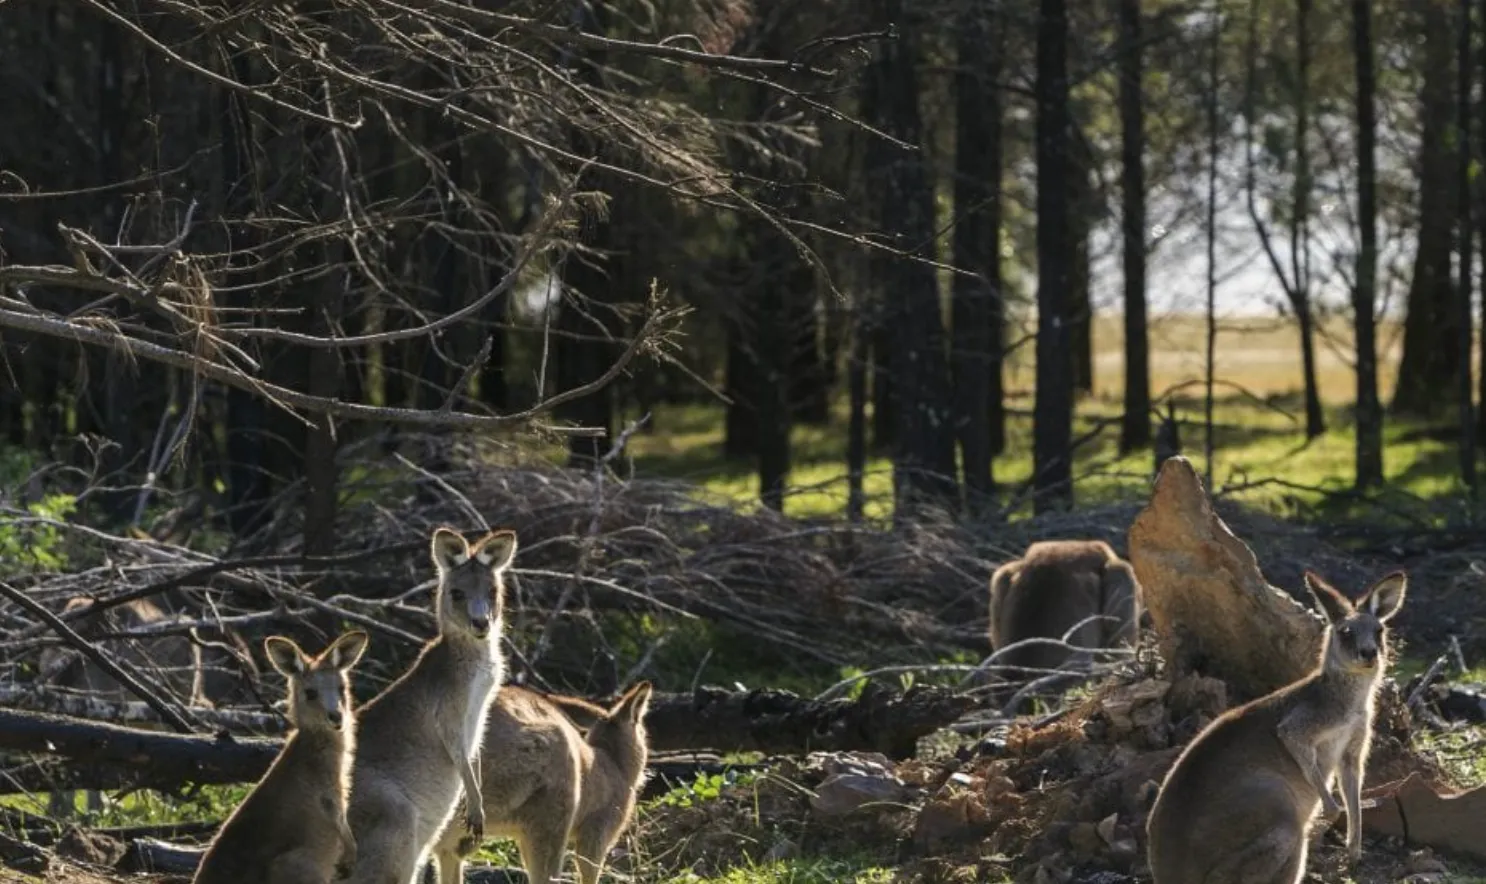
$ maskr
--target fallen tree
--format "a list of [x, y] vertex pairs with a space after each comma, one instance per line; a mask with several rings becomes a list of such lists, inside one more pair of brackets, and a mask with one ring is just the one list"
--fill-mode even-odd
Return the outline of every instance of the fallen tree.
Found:
[[[916, 686], [901, 695], [870, 684], [856, 700], [814, 701], [778, 689], [735, 692], [705, 688], [693, 694], [657, 695], [646, 720], [653, 751], [703, 750], [778, 753], [856, 749], [876, 751], [899, 758], [912, 756], [918, 739], [954, 721], [975, 703], [972, 698], [933, 686]], [[68, 788], [147, 788], [174, 794], [190, 786], [250, 782], [260, 777], [280, 749], [281, 740], [270, 737], [236, 737], [224, 730], [213, 736], [170, 734], [40, 712], [0, 708], [0, 753], [25, 753], [64, 758], [67, 764], [44, 765], [11, 771], [0, 780], [0, 793]]]

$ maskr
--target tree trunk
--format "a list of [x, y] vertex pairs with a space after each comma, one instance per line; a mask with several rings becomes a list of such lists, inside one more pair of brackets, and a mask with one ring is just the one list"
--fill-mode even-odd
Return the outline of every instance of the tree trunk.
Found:
[[1070, 113], [1067, 67], [1068, 18], [1065, 0], [1040, 0], [1038, 16], [1036, 86], [1037, 239], [1038, 313], [1034, 418], [1034, 509], [1039, 512], [1071, 507], [1073, 500], [1071, 461], [1073, 390], [1069, 345], [1071, 240], [1069, 226], [1068, 197]]
[[1002, 62], [1002, 18], [993, 4], [966, 3], [958, 32], [956, 87], [956, 147], [954, 265], [975, 275], [957, 274], [953, 281], [952, 362], [955, 408], [967, 502], [973, 511], [989, 503], [995, 487], [991, 433], [992, 387], [999, 393], [1001, 368], [1000, 339], [992, 318], [1001, 297], [1000, 247], [1002, 152], [1001, 144], [1002, 112], [998, 81]]
[[1419, 174], [1419, 224], [1416, 252], [1405, 321], [1402, 352], [1392, 406], [1396, 414], [1427, 418], [1438, 417], [1449, 398], [1440, 391], [1457, 389], [1462, 366], [1457, 345], [1461, 312], [1451, 273], [1456, 184], [1448, 136], [1453, 112], [1451, 73], [1451, 21], [1442, 2], [1420, 4], [1425, 27]]
[[1372, 0], [1353, 0], [1352, 7], [1356, 89], [1356, 113], [1358, 156], [1358, 213], [1360, 232], [1353, 303], [1356, 350], [1356, 485], [1361, 490], [1383, 482], [1383, 418], [1377, 382], [1376, 323], [1375, 319], [1378, 257], [1377, 232], [1375, 75], [1372, 29]]
[[[1477, 438], [1486, 437], [1486, 294], [1482, 294], [1479, 326], [1482, 330], [1482, 345], [1479, 349], [1478, 383]], [[1486, 50], [1480, 55], [1480, 77], [1481, 97], [1478, 107], [1480, 137], [1474, 142], [1475, 148], [1474, 153], [1480, 168], [1486, 169]], [[1486, 223], [1486, 185], [1478, 179], [1467, 197], [1477, 202], [1477, 224]], [[1481, 0], [1478, 15], [1478, 22], [1482, 41], [1486, 46], [1486, 0]], [[1486, 259], [1486, 243], [1483, 243], [1483, 259]]]
[[1152, 440], [1150, 373], [1146, 294], [1145, 193], [1144, 158], [1143, 61], [1140, 0], [1119, 0], [1119, 20], [1121, 52], [1119, 70], [1119, 112], [1121, 123], [1124, 338], [1124, 395], [1119, 450], [1122, 455], [1147, 446]]
[[1459, 280], [1457, 300], [1460, 316], [1457, 333], [1461, 367], [1458, 392], [1460, 435], [1458, 451], [1461, 479], [1466, 488], [1474, 492], [1476, 485], [1476, 426], [1473, 403], [1472, 352], [1473, 323], [1472, 300], [1473, 243], [1474, 229], [1471, 193], [1472, 53], [1471, 0], [1459, 0], [1459, 18], [1457, 22], [1457, 108], [1456, 125], [1458, 224], [1457, 235], [1459, 246], [1458, 274]]
[[898, 435], [895, 387], [896, 383], [890, 324], [884, 319], [886, 288], [880, 281], [888, 268], [887, 258], [875, 255], [871, 262], [874, 268], [875, 296], [867, 309], [867, 321], [871, 339], [873, 424], [872, 445], [877, 454], [890, 454], [894, 449]]
[[1069, 234], [1072, 252], [1072, 264], [1069, 272], [1070, 308], [1071, 369], [1075, 396], [1093, 395], [1094, 383], [1092, 326], [1094, 319], [1091, 285], [1091, 254], [1090, 249], [1096, 196], [1093, 179], [1094, 163], [1091, 146], [1082, 131], [1071, 120], [1068, 144], [1071, 179], [1069, 183]]
[[1314, 325], [1311, 300], [1310, 243], [1309, 222], [1312, 185], [1308, 145], [1310, 114], [1309, 79], [1311, 48], [1309, 30], [1314, 0], [1297, 0], [1296, 10], [1297, 82], [1295, 136], [1296, 167], [1291, 224], [1292, 291], [1291, 300], [1300, 330], [1304, 377], [1303, 378], [1307, 439], [1315, 438], [1325, 433], [1325, 419], [1320, 400], [1314, 353]]
[[869, 359], [868, 326], [860, 317], [861, 309], [859, 304], [855, 313], [847, 368], [848, 378], [849, 416], [847, 440], [848, 499], [847, 506], [848, 520], [859, 523], [865, 515], [864, 477], [866, 462], [866, 444], [867, 364]]
[[[934, 191], [920, 155], [881, 139], [869, 142], [868, 175], [878, 181], [880, 228], [909, 253], [894, 257], [885, 278], [885, 317], [892, 344], [894, 375], [893, 408], [899, 420], [894, 456], [895, 521], [902, 523], [922, 505], [952, 505], [958, 490], [954, 452], [954, 429], [950, 418], [948, 376], [944, 332], [936, 274], [922, 259], [929, 256], [934, 236]], [[877, 127], [905, 144], [917, 146], [924, 140], [917, 83], [915, 38], [901, 0], [877, 0], [878, 22], [898, 24], [898, 38], [880, 44], [878, 56], [866, 74]]]

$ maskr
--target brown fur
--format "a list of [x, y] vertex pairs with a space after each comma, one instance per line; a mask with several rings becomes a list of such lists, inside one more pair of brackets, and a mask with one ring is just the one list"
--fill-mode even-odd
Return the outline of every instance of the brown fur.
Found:
[[[1060, 639], [1078, 623], [1098, 614], [1107, 618], [1093, 620], [1074, 630], [1067, 640], [1069, 644], [1084, 648], [1103, 648], [1136, 643], [1140, 609], [1140, 590], [1132, 569], [1104, 541], [1047, 541], [1030, 544], [1022, 558], [1006, 563], [995, 571], [990, 582], [990, 641], [994, 652], [1029, 638]], [[1001, 665], [1037, 670], [1056, 670], [1069, 661], [1070, 652], [1062, 647], [1034, 644], [1007, 652], [996, 660]], [[1013, 673], [1018, 677], [1037, 677], [1042, 672]]]
[[1348, 854], [1353, 863], [1360, 857], [1360, 793], [1371, 736], [1376, 694], [1389, 658], [1385, 625], [1402, 603], [1407, 583], [1403, 572], [1392, 573], [1374, 584], [1354, 607], [1345, 597], [1308, 571], [1305, 583], [1328, 620], [1315, 672], [1295, 683], [1223, 714], [1191, 741], [1165, 779], [1148, 820], [1149, 861], [1156, 884], [1294, 884], [1304, 876], [1309, 828], [1319, 812], [1331, 818], [1340, 810], [1330, 790], [1338, 777], [1348, 820]]
[[516, 552], [516, 535], [509, 531], [495, 531], [469, 546], [456, 532], [441, 527], [432, 534], [431, 553], [440, 578], [435, 600], [440, 632], [423, 650], [411, 669], [365, 706], [359, 714], [360, 746], [354, 771], [349, 818], [358, 846], [358, 859], [349, 879], [356, 884], [410, 884], [438, 836], [450, 824], [462, 793], [472, 797], [466, 804], [464, 826], [479, 837], [485, 825], [477, 761], [487, 714], [504, 674], [500, 647], [504, 593], [501, 575]]
[[219, 830], [198, 867], [192, 884], [325, 884], [347, 871], [356, 856], [356, 846], [345, 815], [356, 736], [348, 674], [366, 649], [368, 634], [355, 630], [341, 636], [317, 657], [311, 659], [290, 640], [275, 635], [265, 641], [265, 651], [272, 664], [288, 678], [289, 718], [294, 729], [270, 769]]
[[[608, 854], [630, 821], [648, 756], [647, 738], [643, 722], [651, 693], [650, 683], [641, 681], [608, 710], [574, 698], [546, 696], [515, 686], [503, 687], [491, 711], [482, 752], [482, 781], [486, 815], [495, 835], [516, 838], [530, 884], [550, 884], [561, 871], [565, 847], [573, 845], [582, 884], [595, 884]], [[441, 837], [435, 849], [440, 884], [462, 882], [462, 860], [479, 846], [452, 825]], [[590, 723], [586, 740], [579, 732], [575, 720]]]

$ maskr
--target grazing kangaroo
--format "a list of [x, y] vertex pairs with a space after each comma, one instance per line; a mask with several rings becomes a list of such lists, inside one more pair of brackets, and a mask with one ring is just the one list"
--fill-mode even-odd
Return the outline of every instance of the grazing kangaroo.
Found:
[[348, 673], [366, 650], [368, 634], [355, 630], [340, 636], [316, 658], [309, 657], [290, 639], [273, 635], [265, 640], [264, 650], [273, 667], [288, 679], [288, 716], [293, 730], [266, 774], [222, 826], [208, 848], [193, 878], [193, 884], [325, 884], [345, 874], [356, 857], [356, 845], [345, 815], [356, 739]]
[[1406, 575], [1396, 571], [1375, 583], [1355, 605], [1310, 571], [1304, 583], [1328, 620], [1317, 668], [1303, 679], [1218, 717], [1191, 742], [1166, 776], [1147, 823], [1149, 860], [1156, 884], [1294, 884], [1302, 879], [1306, 865], [1308, 830], [1319, 809], [1330, 819], [1339, 808], [1330, 788], [1338, 776], [1347, 815], [1347, 855], [1354, 864], [1361, 855], [1360, 794], [1370, 742], [1376, 694], [1389, 659], [1385, 624], [1398, 612], [1405, 595]]
[[[1133, 570], [1104, 541], [1046, 541], [1030, 544], [1023, 557], [998, 567], [990, 581], [990, 641], [994, 652], [1028, 638], [1060, 639], [1082, 621], [1088, 620], [1069, 635], [1068, 644], [1089, 649], [1136, 643], [1140, 608], [1140, 591]], [[1032, 670], [1056, 670], [1070, 660], [1070, 651], [1053, 645], [1035, 644], [1012, 650], [998, 659], [1004, 665]], [[1043, 673], [1028, 672], [1034, 677]]]
[[[185, 637], [172, 635], [149, 639], [127, 638], [97, 640], [98, 646], [148, 676], [193, 707], [210, 706], [201, 649]], [[47, 647], [37, 660], [41, 682], [74, 692], [88, 693], [106, 701], [115, 703], [136, 700], [136, 696], [95, 663], [72, 647]], [[93, 638], [102, 633], [135, 631], [181, 619], [168, 614], [148, 599], [139, 599], [81, 616], [72, 625], [84, 637]], [[76, 815], [75, 791], [52, 791], [48, 811], [53, 818], [65, 819]], [[62, 614], [90, 610], [96, 602], [87, 596], [74, 596], [65, 603]], [[95, 813], [103, 809], [102, 793], [90, 789], [86, 794], [88, 811]]]
[[[482, 792], [491, 834], [516, 838], [529, 884], [550, 884], [560, 873], [567, 844], [574, 845], [581, 884], [595, 884], [608, 854], [630, 821], [649, 752], [643, 721], [652, 691], [650, 682], [640, 682], [607, 710], [573, 698], [544, 696], [517, 686], [503, 686], [489, 715], [482, 753]], [[467, 836], [454, 825], [445, 831], [434, 848], [439, 884], [459, 884], [463, 879], [463, 859], [479, 847], [479, 839]], [[587, 738], [579, 734], [578, 726], [587, 726]]]
[[471, 545], [451, 529], [439, 528], [432, 534], [431, 553], [439, 578], [435, 599], [440, 635], [427, 644], [410, 670], [363, 707], [359, 714], [360, 743], [353, 778], [349, 817], [359, 854], [349, 879], [356, 884], [411, 884], [435, 841], [451, 821], [462, 791], [467, 797], [464, 824], [477, 839], [483, 835], [485, 820], [477, 763], [487, 714], [504, 674], [499, 646], [503, 628], [503, 573], [516, 553], [517, 539], [512, 531], [494, 531]]

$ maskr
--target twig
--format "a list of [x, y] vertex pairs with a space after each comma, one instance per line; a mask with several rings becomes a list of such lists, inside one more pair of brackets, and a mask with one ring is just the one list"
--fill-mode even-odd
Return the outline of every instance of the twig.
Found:
[[138, 679], [44, 607], [7, 583], [0, 581], [0, 593], [35, 615], [73, 647], [90, 659], [132, 693], [139, 697], [160, 715], [163, 720], [181, 733], [193, 733], [195, 729], [191, 721], [179, 710], [141, 682], [146, 677], [140, 674]]

